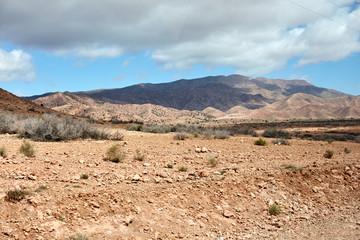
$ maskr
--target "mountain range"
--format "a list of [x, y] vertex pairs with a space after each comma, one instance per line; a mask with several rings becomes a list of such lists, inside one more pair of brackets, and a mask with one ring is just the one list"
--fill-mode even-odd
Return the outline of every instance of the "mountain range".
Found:
[[303, 80], [289, 80], [258, 78], [252, 78], [240, 75], [232, 75], [228, 76], [214, 76], [188, 80], [184, 79], [168, 83], [154, 84], [139, 84], [123, 88], [76, 92], [63, 92], [49, 93], [25, 98], [58, 111], [91, 117], [96, 119], [135, 120], [146, 121], [150, 120], [193, 119], [203, 120], [209, 118], [228, 119], [232, 118], [253, 119], [326, 118], [337, 118], [360, 117], [360, 96], [354, 96], [330, 89], [317, 87]]

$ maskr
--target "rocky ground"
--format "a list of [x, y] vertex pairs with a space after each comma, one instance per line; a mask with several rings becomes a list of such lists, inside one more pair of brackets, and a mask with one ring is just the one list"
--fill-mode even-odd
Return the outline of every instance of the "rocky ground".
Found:
[[[258, 138], [247, 136], [234, 136], [226, 140], [193, 138], [182, 141], [172, 139], [175, 134], [151, 134], [135, 132], [125, 132], [125, 140], [120, 142], [107, 141], [82, 140], [66, 142], [33, 142], [35, 149], [35, 157], [26, 157], [18, 152], [23, 141], [15, 135], [0, 135], [0, 146], [6, 146], [8, 156], [0, 159], [0, 239], [87, 239], [140, 239], [360, 239], [360, 143], [348, 142], [321, 142], [306, 140], [290, 139], [290, 145], [274, 145], [269, 138], [267, 146], [255, 146], [253, 141]], [[103, 160], [108, 148], [119, 143], [127, 154], [126, 160], [118, 163]], [[6, 201], [8, 190], [27, 190], [28, 194], [21, 201]], [[281, 205], [282, 211], [279, 215], [270, 215], [268, 209], [271, 204]], [[133, 158], [137, 148], [146, 155], [142, 162]], [[326, 150], [334, 150], [334, 156], [330, 159], [323, 157]], [[211, 157], [217, 160], [216, 167], [208, 163]], [[348, 155], [344, 151], [345, 146], [352, 151]], [[81, 174], [87, 174], [89, 179], [81, 179]], [[185, 167], [187, 171], [180, 171], [179, 167]]]

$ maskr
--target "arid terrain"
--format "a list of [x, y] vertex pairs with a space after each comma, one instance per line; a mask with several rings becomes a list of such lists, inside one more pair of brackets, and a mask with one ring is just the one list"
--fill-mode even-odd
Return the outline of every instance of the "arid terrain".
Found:
[[[7, 148], [7, 157], [0, 159], [0, 239], [87, 239], [172, 239], [360, 239], [360, 144], [352, 141], [334, 142], [289, 139], [290, 145], [273, 144], [270, 138], [266, 138], [267, 146], [256, 146], [253, 142], [259, 138], [241, 135], [231, 137], [225, 140], [219, 139], [190, 138], [183, 141], [173, 139], [175, 133], [155, 134], [122, 130], [125, 137], [123, 141], [98, 140], [79, 140], [64, 142], [32, 142], [35, 147], [35, 157], [26, 157], [18, 152], [23, 140], [14, 135], [0, 134], [0, 145]], [[104, 160], [107, 150], [115, 144], [120, 144], [127, 156], [123, 162], [115, 163]], [[19, 201], [5, 201], [8, 191], [15, 189], [27, 190], [29, 194]], [[269, 206], [273, 204], [279, 205], [283, 211], [278, 215], [270, 215]], [[137, 148], [146, 155], [143, 161], [134, 160]], [[324, 158], [325, 150], [334, 150], [333, 158]], [[359, 126], [345, 127], [354, 132], [359, 131]], [[209, 164], [210, 158], [215, 158], [218, 164]], [[89, 179], [81, 179], [81, 174], [87, 174]], [[348, 154], [344, 152], [344, 147], [352, 151]], [[313, 128], [304, 130], [317, 131]]]

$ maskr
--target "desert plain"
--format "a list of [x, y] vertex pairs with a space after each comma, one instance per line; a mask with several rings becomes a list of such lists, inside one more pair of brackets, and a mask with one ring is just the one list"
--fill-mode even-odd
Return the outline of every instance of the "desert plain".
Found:
[[[125, 138], [121, 141], [103, 140], [80, 140], [56, 142], [31, 142], [35, 149], [35, 157], [27, 157], [18, 152], [23, 140], [16, 135], [0, 134], [0, 146], [6, 146], [7, 156], [0, 159], [0, 239], [171, 239], [360, 239], [360, 144], [352, 141], [316, 141], [295, 138], [289, 139], [289, 145], [273, 144], [271, 138], [265, 138], [267, 146], [258, 146], [253, 144], [259, 137], [237, 135], [224, 139], [208, 139], [200, 137], [191, 137], [184, 140], [173, 140], [176, 133], [156, 134], [122, 130]], [[127, 157], [122, 161], [117, 163], [104, 160], [108, 149], [118, 143]], [[8, 201], [6, 196], [9, 191], [21, 189], [29, 193], [18, 201]], [[272, 205], [280, 206], [279, 214], [271, 215], [268, 208]], [[324, 154], [328, 149], [334, 152], [333, 158], [325, 158]], [[136, 149], [144, 155], [141, 159], [135, 159]], [[358, 131], [360, 126], [351, 126], [348, 131]], [[351, 153], [344, 153], [346, 147]]]

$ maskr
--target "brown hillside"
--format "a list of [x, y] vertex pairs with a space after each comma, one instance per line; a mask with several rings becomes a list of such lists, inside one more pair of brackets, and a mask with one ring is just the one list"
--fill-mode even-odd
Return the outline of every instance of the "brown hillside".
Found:
[[0, 88], [0, 111], [11, 112], [16, 114], [35, 115], [46, 113], [55, 113], [56, 111], [47, 107], [43, 106], [16, 96], [16, 95], [13, 94], [5, 90]]

